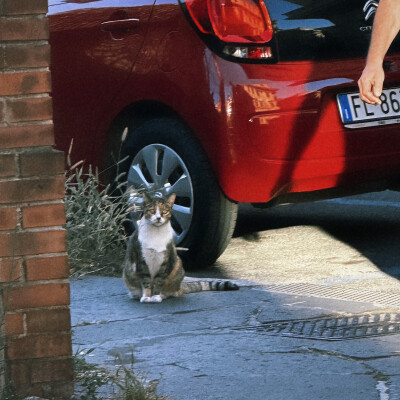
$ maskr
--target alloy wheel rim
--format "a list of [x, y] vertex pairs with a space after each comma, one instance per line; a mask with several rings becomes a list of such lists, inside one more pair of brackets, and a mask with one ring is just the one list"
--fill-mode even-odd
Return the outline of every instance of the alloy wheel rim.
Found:
[[[141, 210], [143, 200], [139, 194], [142, 189], [152, 192], [161, 192], [164, 196], [175, 192], [176, 198], [172, 215], [171, 222], [174, 232], [174, 240], [176, 244], [180, 244], [187, 235], [190, 228], [193, 216], [193, 209], [194, 201], [192, 180], [185, 164], [179, 155], [171, 148], [162, 144], [152, 144], [145, 147], [138, 152], [131, 163], [128, 174], [128, 184], [130, 192], [129, 201], [135, 210]], [[140, 211], [132, 214], [133, 222], [137, 226], [137, 219], [140, 218]]]

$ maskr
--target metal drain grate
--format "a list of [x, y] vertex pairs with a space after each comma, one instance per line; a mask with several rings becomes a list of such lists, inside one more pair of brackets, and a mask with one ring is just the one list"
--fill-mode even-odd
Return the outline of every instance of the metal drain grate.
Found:
[[332, 287], [321, 285], [306, 283], [291, 283], [289, 284], [268, 284], [262, 285], [263, 289], [272, 292], [289, 294], [305, 296], [325, 298], [370, 303], [380, 306], [400, 308], [400, 293], [390, 293], [365, 291], [343, 288]]
[[265, 322], [261, 322], [257, 325], [235, 328], [239, 330], [244, 330], [271, 335], [298, 338], [321, 340], [342, 340], [355, 339], [396, 334], [400, 334], [400, 313], [378, 313], [374, 314], [366, 314], [346, 316], [332, 316], [320, 318], [282, 321]]

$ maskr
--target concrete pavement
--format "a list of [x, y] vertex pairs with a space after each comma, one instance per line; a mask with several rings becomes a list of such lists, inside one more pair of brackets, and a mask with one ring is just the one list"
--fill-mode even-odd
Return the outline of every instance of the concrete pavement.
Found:
[[158, 392], [172, 400], [216, 400], [221, 399], [284, 400], [400, 400], [400, 299], [382, 294], [379, 298], [349, 291], [335, 292], [322, 285], [268, 285], [258, 286], [250, 282], [239, 282], [241, 290], [230, 292], [206, 292], [186, 295], [176, 299], [168, 299], [160, 304], [140, 304], [129, 299], [121, 279], [93, 276], [71, 281], [71, 306], [74, 350], [96, 348], [88, 357], [88, 361], [112, 368], [119, 362], [130, 364], [133, 355], [135, 370], [141, 372], [150, 380], [158, 380]]

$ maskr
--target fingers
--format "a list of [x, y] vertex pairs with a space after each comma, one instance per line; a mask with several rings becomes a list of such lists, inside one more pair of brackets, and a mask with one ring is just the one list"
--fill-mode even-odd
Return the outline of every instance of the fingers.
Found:
[[363, 72], [358, 82], [360, 93], [360, 98], [364, 101], [370, 104], [381, 104], [380, 96], [382, 92], [383, 87], [384, 75], [383, 69], [379, 68], [373, 69], [366, 67]]
[[370, 104], [381, 104], [380, 96], [382, 91], [383, 82], [375, 82], [368, 79], [364, 79], [360, 78], [358, 84], [360, 91], [360, 98], [364, 101]]

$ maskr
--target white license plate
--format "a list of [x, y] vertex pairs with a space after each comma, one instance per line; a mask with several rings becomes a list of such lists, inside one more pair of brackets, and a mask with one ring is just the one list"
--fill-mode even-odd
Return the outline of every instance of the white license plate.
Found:
[[382, 104], [380, 105], [373, 105], [363, 102], [360, 98], [359, 93], [349, 93], [337, 95], [338, 106], [342, 122], [347, 128], [360, 128], [370, 126], [375, 126], [400, 123], [400, 88], [384, 89], [381, 96]]

